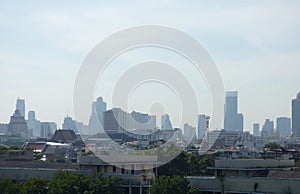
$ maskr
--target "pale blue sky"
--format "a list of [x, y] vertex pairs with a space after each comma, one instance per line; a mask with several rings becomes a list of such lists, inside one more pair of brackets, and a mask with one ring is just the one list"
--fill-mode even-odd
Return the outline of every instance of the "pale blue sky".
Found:
[[[165, 25], [180, 29], [197, 38], [211, 53], [223, 77], [226, 90], [239, 90], [239, 108], [245, 118], [245, 129], [252, 130], [252, 122], [258, 122], [262, 124], [265, 118], [275, 119], [280, 116], [290, 116], [291, 99], [295, 97], [300, 88], [300, 1], [206, 1], [154, 1], [142, 2], [138, 1], [122, 2], [76, 2], [72, 1], [56, 2], [27, 1], [1, 2], [0, 15], [0, 88], [1, 92], [0, 109], [0, 122], [5, 123], [9, 121], [9, 116], [13, 113], [15, 106], [15, 101], [18, 96], [26, 99], [26, 111], [35, 109], [38, 120], [56, 121], [60, 125], [63, 119], [67, 114], [72, 116], [72, 99], [74, 83], [78, 70], [87, 53], [100, 41], [112, 33], [122, 29], [137, 25], [150, 24]], [[128, 54], [124, 63], [138, 60], [131, 57], [142, 54], [138, 53]], [[203, 107], [203, 113], [210, 113], [210, 105]], [[108, 96], [106, 92], [97, 91], [96, 95]]]

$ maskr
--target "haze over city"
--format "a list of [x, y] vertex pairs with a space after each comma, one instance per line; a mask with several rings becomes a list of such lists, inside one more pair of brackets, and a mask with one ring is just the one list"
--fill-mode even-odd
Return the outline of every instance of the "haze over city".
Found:
[[[15, 111], [15, 101], [18, 97], [26, 99], [26, 112], [30, 110], [36, 111], [37, 118], [41, 120], [54, 121], [60, 126], [65, 116], [73, 116], [73, 87], [79, 67], [89, 51], [99, 42], [112, 33], [128, 27], [146, 24], [166, 25], [183, 31], [197, 38], [207, 49], [213, 57], [223, 78], [225, 90], [235, 90], [239, 92], [239, 112], [244, 113], [244, 130], [252, 130], [252, 124], [257, 122], [262, 124], [267, 117], [274, 120], [278, 117], [284, 116], [291, 117], [291, 100], [295, 98], [300, 88], [299, 66], [300, 58], [300, 42], [299, 36], [300, 24], [299, 11], [300, 3], [296, 1], [283, 2], [277, 1], [251, 1], [245, 6], [240, 2], [232, 1], [220, 2], [217, 6], [208, 1], [184, 3], [179, 1], [171, 2], [163, 1], [152, 3], [138, 2], [126, 3], [120, 2], [101, 4], [96, 3], [87, 5], [83, 3], [70, 6], [69, 3], [50, 4], [37, 2], [30, 5], [24, 2], [4, 2], [0, 14], [1, 35], [0, 60], [0, 75], [1, 102], [0, 123], [9, 123], [9, 117]], [[111, 91], [116, 81], [126, 69], [137, 63], [150, 59], [154, 59], [167, 61], [181, 69], [185, 68], [186, 76], [190, 79], [197, 91], [200, 113], [211, 115], [211, 102], [209, 90], [204, 79], [188, 68], [189, 63], [180, 57], [171, 52], [153, 48], [144, 48], [128, 52], [113, 61], [102, 80], [106, 85], [100, 85], [95, 88], [95, 99], [101, 95], [111, 108]], [[141, 98], [149, 88], [144, 87], [133, 96], [134, 108], [142, 112], [149, 112], [148, 104], [145, 108], [145, 98]], [[178, 119], [176, 110], [165, 110], [171, 115], [171, 119]]]

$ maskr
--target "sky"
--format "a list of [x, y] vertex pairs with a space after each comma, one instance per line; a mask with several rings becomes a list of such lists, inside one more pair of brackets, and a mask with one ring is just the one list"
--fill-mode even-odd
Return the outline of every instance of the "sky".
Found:
[[[244, 129], [252, 132], [252, 124], [256, 122], [262, 124], [266, 118], [274, 120], [278, 117], [284, 116], [291, 117], [291, 101], [300, 90], [300, 1], [213, 1], [205, 0], [201, 1], [132, 1], [128, 2], [118, 1], [100, 2], [66, 1], [62, 2], [44, 1], [7, 1], [1, 3], [0, 14], [0, 89], [1, 93], [0, 102], [0, 123], [8, 123], [11, 116], [15, 109], [15, 102], [18, 97], [26, 99], [26, 113], [30, 110], [36, 111], [37, 119], [44, 121], [56, 121], [60, 127], [66, 115], [74, 117], [73, 104], [73, 90], [77, 74], [82, 63], [87, 55], [99, 42], [113, 33], [134, 26], [149, 24], [169, 26], [183, 31], [199, 40], [212, 56], [222, 76], [225, 89], [239, 91], [239, 112], [244, 114]], [[139, 62], [149, 59], [163, 60], [187, 70], [186, 75], [196, 88], [200, 107], [199, 113], [211, 114], [212, 103], [210, 99], [210, 94], [204, 79], [187, 67], [189, 63], [173, 53], [151, 48], [143, 48], [128, 52], [113, 61], [95, 89], [95, 98], [101, 95], [108, 104], [109, 109], [112, 105], [110, 101], [111, 97], [111, 90], [118, 79], [126, 69]], [[150, 101], [157, 98], [158, 93], [170, 103], [167, 110], [174, 122], [179, 119], [177, 106], [175, 96], [156, 85], [144, 85], [133, 94], [129, 102], [134, 102], [132, 108], [142, 112], [149, 112]], [[149, 99], [143, 97], [146, 91], [155, 90], [160, 91]], [[196, 116], [190, 121], [193, 126]], [[83, 122], [87, 124], [88, 116]]]

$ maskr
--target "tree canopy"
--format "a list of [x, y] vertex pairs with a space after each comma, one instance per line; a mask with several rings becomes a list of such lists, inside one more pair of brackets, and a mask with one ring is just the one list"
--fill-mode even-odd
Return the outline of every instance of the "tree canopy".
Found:
[[23, 194], [40, 194], [44, 193], [51, 194], [92, 194], [96, 193], [113, 194], [119, 194], [123, 193], [122, 186], [120, 180], [116, 177], [105, 177], [101, 174], [92, 177], [88, 177], [81, 174], [74, 172], [58, 170], [55, 174], [52, 180], [48, 182], [42, 179], [34, 178], [26, 181], [22, 183], [14, 183], [10, 180], [4, 179], [0, 180], [0, 194], [14, 194], [18, 193]]

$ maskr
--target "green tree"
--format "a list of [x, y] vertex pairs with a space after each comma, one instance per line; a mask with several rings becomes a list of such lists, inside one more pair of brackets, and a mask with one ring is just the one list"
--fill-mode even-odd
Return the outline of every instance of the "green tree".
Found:
[[279, 149], [280, 148], [280, 144], [279, 144], [275, 142], [271, 142], [266, 144], [265, 143], [264, 148], [269, 148], [270, 150]]
[[29, 194], [39, 194], [46, 193], [47, 191], [47, 181], [46, 181], [42, 179], [36, 178], [32, 178], [34, 179], [30, 179], [24, 182], [21, 187], [24, 192], [24, 193]]
[[213, 167], [214, 165], [214, 158], [212, 155], [208, 155], [200, 156], [196, 153], [191, 154], [183, 152], [178, 155], [178, 156], [168, 163], [162, 166], [158, 167], [158, 176], [176, 176], [174, 175], [184, 176], [191, 175], [189, 176], [202, 175], [213, 175], [213, 174], [212, 170], [208, 170], [207, 167]]
[[168, 163], [162, 166], [158, 167], [157, 172], [158, 170], [158, 176], [174, 176], [176, 175], [183, 176], [187, 175], [188, 167], [187, 161], [186, 158], [186, 153], [183, 152], [178, 155], [178, 156]]
[[200, 175], [212, 175], [214, 174], [213, 170], [209, 170], [208, 167], [213, 167], [214, 165], [214, 160], [215, 160], [213, 156], [209, 155], [206, 155], [202, 157], [199, 162], [200, 170]]
[[1, 179], [0, 182], [0, 194], [17, 194], [21, 193], [22, 189], [21, 189], [19, 184], [15, 183], [14, 184], [11, 180], [5, 179]]
[[89, 189], [89, 178], [82, 175], [81, 174], [68, 171], [64, 171], [60, 170], [56, 172], [54, 176], [48, 185], [50, 194], [68, 194], [83, 193]]
[[7, 149], [12, 150], [21, 150], [23, 149], [19, 146], [15, 145], [12, 145]]
[[154, 182], [151, 188], [150, 189], [150, 193], [153, 194], [195, 194], [199, 192], [199, 190], [195, 188], [191, 188], [189, 185], [189, 183], [184, 177], [176, 176], [171, 177], [169, 176], [159, 176]]
[[97, 175], [91, 178], [91, 182], [88, 193], [96, 193], [115, 194], [119, 194], [123, 193], [122, 185], [121, 184], [120, 180], [116, 177], [109, 177], [105, 178], [102, 173]]

